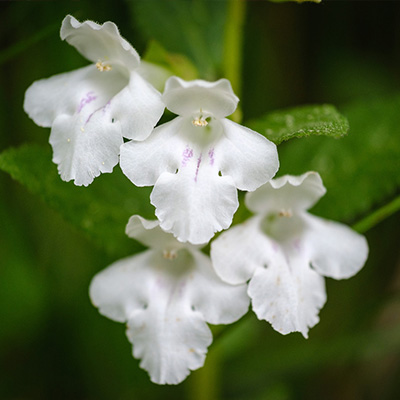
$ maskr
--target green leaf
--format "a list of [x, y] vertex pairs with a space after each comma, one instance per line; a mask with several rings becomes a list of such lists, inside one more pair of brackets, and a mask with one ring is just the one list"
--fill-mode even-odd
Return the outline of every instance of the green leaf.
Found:
[[350, 104], [343, 108], [343, 112], [348, 118], [350, 125], [349, 135], [338, 141], [323, 137], [313, 137], [291, 142], [280, 148], [280, 155], [281, 167], [278, 175], [289, 173], [297, 175], [313, 169], [320, 173], [328, 192], [312, 210], [328, 218], [343, 220], [350, 222], [356, 220], [394, 198], [400, 187], [400, 136], [399, 132], [400, 120], [400, 95], [372, 100], [361, 100]]
[[130, 216], [137, 213], [148, 218], [153, 218], [154, 213], [149, 201], [150, 188], [140, 189], [134, 186], [121, 172], [117, 166], [112, 174], [104, 174], [99, 177], [88, 187], [79, 187], [70, 182], [63, 182], [58, 175], [56, 167], [51, 161], [51, 152], [49, 148], [35, 145], [25, 145], [21, 147], [9, 149], [0, 154], [0, 169], [8, 173], [16, 180], [28, 188], [32, 193], [37, 194], [47, 203], [62, 214], [64, 218], [85, 231], [98, 244], [110, 253], [121, 254], [129, 254], [142, 248], [141, 246], [126, 236], [124, 230]]
[[217, 78], [223, 62], [223, 44], [227, 5], [227, 1], [216, 1], [196, 0], [190, 1], [168, 0], [153, 0], [149, 1], [128, 1], [132, 16], [138, 26], [148, 39], [155, 39], [168, 51], [174, 53], [180, 53], [192, 60], [200, 72], [201, 78], [212, 80]]
[[277, 145], [284, 141], [297, 137], [301, 137], [313, 135], [324, 135], [338, 138], [347, 134], [349, 127], [347, 119], [337, 111], [335, 107], [331, 105], [307, 105], [278, 111], [269, 113], [258, 119], [250, 121], [247, 124], [250, 128], [262, 134]]

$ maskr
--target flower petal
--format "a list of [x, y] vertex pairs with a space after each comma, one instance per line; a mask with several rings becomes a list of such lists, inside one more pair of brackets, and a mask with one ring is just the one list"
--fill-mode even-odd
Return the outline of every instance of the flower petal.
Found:
[[304, 241], [307, 247], [310, 260], [313, 267], [317, 272], [325, 276], [340, 279], [348, 278], [356, 274], [362, 268], [366, 261], [368, 256], [368, 245], [364, 236], [357, 233], [346, 225], [316, 217], [308, 214], [305, 220], [308, 227]]
[[215, 157], [218, 167], [221, 171], [222, 175], [227, 175], [233, 178], [238, 189], [252, 191], [271, 179], [275, 174], [279, 167], [278, 153], [275, 144], [271, 142], [261, 135], [247, 128], [233, 122], [227, 119], [222, 119], [223, 135], [216, 145], [214, 152], [219, 155], [219, 158]]
[[70, 72], [56, 75], [50, 78], [34, 82], [28, 89], [25, 95], [24, 108], [28, 115], [40, 126], [50, 127], [57, 116], [64, 114], [71, 115], [80, 114], [85, 121], [94, 112], [98, 110], [106, 111], [110, 120], [119, 121], [124, 136], [138, 140], [143, 140], [149, 135], [163, 113], [164, 108], [160, 94], [136, 72], [132, 72], [128, 78], [123, 74], [120, 69], [116, 68], [106, 74], [100, 72], [92, 65]]
[[156, 208], [156, 214], [163, 229], [174, 234], [181, 242], [189, 241], [194, 244], [207, 243], [216, 231], [227, 228], [231, 224], [233, 215], [238, 205], [236, 188], [231, 177], [225, 176], [219, 176], [215, 157], [214, 144], [220, 136], [221, 128], [219, 121], [212, 121], [210, 129], [195, 128], [189, 118], [177, 117], [173, 121], [156, 128], [146, 141], [125, 143], [121, 148], [120, 164], [123, 171], [134, 184], [141, 186], [155, 184], [151, 197], [151, 202]]
[[125, 67], [131, 71], [139, 66], [140, 58], [136, 51], [125, 39], [120, 36], [117, 26], [111, 22], [105, 22], [102, 26], [92, 21], [85, 21], [81, 23], [72, 16], [68, 14], [63, 20], [60, 33], [61, 39], [66, 41], [77, 49], [84, 57], [93, 62], [104, 61], [112, 64], [117, 63]]
[[[63, 180], [74, 180], [76, 185], [88, 185], [102, 172], [111, 172], [113, 168], [118, 162], [119, 147], [122, 143], [120, 123], [113, 119], [109, 105], [109, 99], [127, 83], [116, 69], [106, 76], [102, 76], [93, 65], [78, 70], [36, 82], [28, 90], [26, 96], [26, 109], [31, 112], [30, 115], [43, 120], [43, 117], [48, 118], [48, 123], [54, 117], [50, 138], [50, 143], [53, 148], [53, 160], [56, 164]], [[49, 102], [54, 99], [54, 104]]]
[[148, 310], [135, 312], [129, 320], [127, 327], [127, 335], [134, 347], [133, 352], [134, 357], [142, 360], [140, 366], [149, 373], [152, 382], [159, 384], [179, 384], [188, 376], [191, 370], [196, 370], [204, 365], [207, 349], [212, 341], [212, 334], [199, 312], [192, 312], [190, 318], [181, 319], [183, 310], [171, 308], [165, 314], [163, 321], [160, 317], [160, 310], [155, 306]]
[[216, 239], [211, 244], [211, 250], [210, 254], [214, 268], [217, 274], [222, 280], [231, 284], [239, 284], [248, 281], [253, 275], [257, 268], [262, 268], [265, 263], [269, 263], [276, 255], [280, 257], [280, 253], [277, 253], [277, 244], [267, 238], [263, 233], [261, 229], [261, 217], [254, 217], [241, 224], [231, 227], [228, 231], [224, 232]]
[[93, 303], [98, 307], [101, 314], [120, 322], [128, 322], [127, 336], [134, 346], [133, 357], [142, 359], [140, 366], [147, 370], [153, 382], [161, 384], [179, 384], [193, 370], [203, 366], [207, 349], [213, 338], [200, 312], [193, 310], [186, 286], [190, 274], [195, 268], [191, 255], [187, 251], [174, 260], [165, 260], [160, 252], [149, 250], [141, 254], [118, 261], [94, 277], [90, 287], [90, 296]]
[[[135, 256], [120, 260], [95, 276], [90, 286], [90, 297], [101, 313], [119, 322], [129, 321], [127, 334], [134, 347], [133, 356], [142, 359], [141, 366], [148, 371], [153, 382], [173, 384], [179, 383], [193, 370], [203, 365], [207, 348], [212, 340], [211, 333], [203, 320], [211, 320], [215, 323], [225, 323], [238, 319], [247, 308], [243, 287], [234, 287], [221, 283], [213, 272], [209, 259], [204, 255], [196, 251], [190, 252], [184, 249], [179, 252], [177, 259], [165, 259], [160, 251], [150, 250]], [[204, 287], [209, 287], [210, 291], [204, 291]]]
[[196, 263], [198, 272], [195, 277], [195, 281], [191, 286], [191, 295], [195, 309], [201, 313], [206, 321], [212, 324], [228, 324], [234, 322], [244, 315], [248, 310], [250, 300], [247, 294], [247, 289], [246, 285], [238, 285], [234, 286], [221, 281], [213, 268], [209, 257], [198, 251], [192, 253]]
[[25, 110], [36, 123], [43, 126], [53, 126], [50, 141], [54, 150], [53, 161], [59, 165], [59, 171], [64, 180], [74, 180], [77, 185], [87, 185], [102, 172], [110, 172], [118, 162], [119, 148], [122, 144], [122, 131], [128, 136], [143, 139], [148, 136], [161, 115], [164, 107], [160, 99], [160, 94], [146, 82], [135, 72], [131, 73], [130, 81], [116, 68], [104, 75], [92, 65], [80, 69], [35, 82], [26, 92], [24, 106]]
[[161, 94], [135, 71], [130, 74], [129, 84], [118, 93], [110, 102], [110, 111], [114, 119], [119, 121], [121, 125], [122, 135], [128, 139], [142, 140], [146, 139], [150, 134], [162, 115], [164, 110], [164, 105], [161, 99]]
[[[175, 174], [167, 172], [163, 173], [156, 182], [150, 198], [152, 203], [156, 208], [156, 215], [160, 222], [161, 228], [174, 234], [179, 241], [197, 244], [207, 243], [217, 231], [228, 228], [232, 221], [233, 215], [238, 207], [237, 190], [231, 177], [219, 177], [210, 171], [211, 167], [205, 166], [194, 171], [188, 164], [187, 168], [182, 168]], [[198, 164], [201, 164], [201, 155], [198, 159]]]
[[221, 79], [215, 82], [209, 82], [202, 80], [185, 81], [177, 77], [173, 76], [168, 79], [166, 83], [163, 95], [163, 100], [167, 108], [174, 113], [183, 116], [189, 116], [201, 112], [206, 114], [210, 114], [217, 118], [225, 117], [231, 114], [235, 111], [239, 100], [233, 91], [230, 82], [225, 79]]
[[[99, 308], [99, 312], [103, 315], [117, 322], [126, 322], [135, 310], [146, 309], [151, 293], [151, 286], [154, 272], [151, 266], [154, 260], [154, 251], [148, 250], [142, 253], [122, 259], [95, 275], [89, 287], [89, 292], [91, 300], [95, 306]], [[153, 294], [157, 295], [158, 291]]]
[[121, 130], [118, 122], [114, 123], [105, 118], [102, 111], [94, 113], [90, 119], [90, 123], [84, 124], [79, 114], [71, 116], [63, 114], [56, 118], [53, 125], [50, 137], [50, 143], [53, 148], [53, 162], [57, 164], [59, 173], [64, 181], [74, 180], [74, 184], [87, 186], [101, 173], [112, 172], [113, 168], [118, 162], [119, 148], [123, 142], [121, 134]]
[[289, 242], [283, 245], [264, 234], [262, 228], [264, 221], [263, 216], [256, 216], [239, 225], [235, 226], [222, 234], [211, 244], [211, 257], [214, 268], [222, 280], [231, 283], [243, 283], [250, 279], [248, 293], [252, 300], [253, 309], [259, 319], [268, 320], [278, 332], [285, 334], [299, 330], [307, 338], [308, 328], [314, 326], [318, 321], [318, 312], [326, 300], [324, 281], [318, 274], [309, 267], [309, 262], [305, 248], [299, 240], [294, 238]]
[[309, 329], [319, 322], [318, 312], [326, 300], [325, 284], [323, 278], [314, 271], [310, 269], [306, 260], [299, 257], [288, 257], [288, 252], [283, 250], [288, 260], [287, 265], [283, 257], [279, 263], [270, 263], [264, 268], [257, 269], [249, 284], [248, 293], [252, 300], [253, 309], [259, 319], [263, 319], [271, 323], [274, 329], [283, 334], [299, 331], [307, 338]]
[[[57, 116], [64, 114], [71, 115], [77, 114], [81, 115], [84, 124], [90, 115], [97, 110], [110, 111], [109, 106], [109, 101], [122, 89], [128, 84], [128, 79], [120, 73], [118, 69], [111, 71], [106, 75], [100, 73], [93, 65], [90, 65], [71, 72], [56, 75], [52, 77], [34, 82], [25, 93], [24, 109], [33, 120], [40, 126], [50, 127]], [[108, 113], [110, 120], [113, 117]]]
[[137, 142], [132, 141], [122, 144], [120, 152], [120, 166], [125, 175], [137, 186], [153, 186], [161, 174], [166, 171], [171, 172], [175, 172], [180, 166], [180, 159], [179, 148], [184, 144], [178, 135], [184, 119], [179, 117], [154, 129], [153, 133], [145, 141]]
[[138, 215], [135, 215], [130, 218], [126, 228], [126, 233], [129, 237], [134, 239], [149, 247], [162, 250], [166, 252], [175, 253], [180, 249], [184, 247], [182, 243], [177, 241], [172, 234], [164, 231], [160, 228], [158, 220], [147, 220]]
[[306, 210], [313, 206], [326, 192], [319, 174], [315, 172], [308, 172], [302, 175], [296, 176], [286, 175], [268, 182], [253, 193], [248, 193], [245, 200], [247, 206], [251, 211], [259, 213], [278, 212], [282, 210]]

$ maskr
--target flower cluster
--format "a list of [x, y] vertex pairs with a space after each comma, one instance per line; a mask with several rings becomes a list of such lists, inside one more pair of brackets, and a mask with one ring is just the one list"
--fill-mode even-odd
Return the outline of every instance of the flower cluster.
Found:
[[[148, 250], [117, 262], [95, 276], [90, 287], [90, 299], [102, 314], [116, 321], [127, 323], [127, 335], [133, 346], [133, 356], [142, 360], [140, 366], [148, 371], [153, 382], [161, 384], [178, 384], [193, 370], [202, 366], [212, 338], [208, 324], [228, 324], [237, 320], [247, 312], [250, 302], [257, 317], [271, 323], [274, 329], [284, 334], [298, 330], [307, 338], [309, 328], [318, 323], [318, 312], [327, 299], [323, 276], [339, 279], [351, 277], [364, 265], [369, 250], [365, 238], [344, 225], [310, 215], [306, 211], [326, 192], [320, 177], [316, 172], [273, 179], [279, 166], [276, 146], [261, 135], [226, 118], [234, 112], [239, 101], [227, 79], [211, 82], [196, 80], [188, 82], [176, 77], [168, 78], [162, 95], [146, 80], [146, 69], [133, 47], [121, 37], [115, 24], [107, 22], [102, 25], [89, 21], [81, 23], [68, 15], [62, 23], [60, 35], [92, 63], [88, 66], [33, 83], [26, 93], [24, 107], [29, 116], [40, 126], [51, 127], [50, 142], [53, 149], [53, 159], [63, 180], [87, 187], [100, 173], [111, 172], [118, 163], [126, 176], [137, 186], [154, 186], [150, 199], [155, 208], [156, 221], [148, 221], [137, 215], [130, 218], [126, 228], [127, 235], [147, 246]], [[248, 191], [245, 204], [256, 215], [223, 233], [211, 243], [210, 257], [200, 250], [219, 231], [229, 228], [238, 205], [237, 189]], [[155, 128], [165, 107], [178, 117]]]

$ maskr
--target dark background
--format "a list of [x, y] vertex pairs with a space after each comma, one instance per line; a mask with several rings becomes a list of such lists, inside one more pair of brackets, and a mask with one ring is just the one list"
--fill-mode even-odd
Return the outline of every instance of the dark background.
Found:
[[[0, 172], [0, 398], [5, 399], [244, 399], [266, 400], [307, 399], [400, 399], [400, 303], [399, 212], [367, 232], [371, 253], [367, 265], [357, 276], [345, 281], [327, 280], [328, 301], [320, 314], [321, 322], [310, 331], [310, 337], [307, 341], [298, 334], [281, 336], [266, 323], [250, 316], [225, 331], [210, 348], [205, 368], [194, 373], [182, 384], [173, 388], [153, 385], [131, 354], [131, 347], [124, 334], [125, 327], [100, 316], [88, 298], [87, 289], [92, 276], [118, 258], [92, 242], [88, 237], [5, 173]], [[244, 121], [259, 117], [267, 111], [307, 103], [333, 103], [340, 109], [353, 100], [374, 98], [398, 93], [400, 89], [400, 2], [324, 1], [320, 4], [280, 4], [263, 1], [249, 1], [246, 8], [241, 97]], [[61, 22], [66, 14], [72, 14], [80, 20], [113, 21], [141, 55], [145, 53], [149, 39], [132, 16], [132, 2], [117, 1], [29, 2], [0, 2], [0, 150], [29, 143], [48, 145], [49, 130], [36, 126], [22, 110], [24, 92], [33, 81], [83, 66], [87, 63], [70, 45], [61, 42], [58, 33]]]

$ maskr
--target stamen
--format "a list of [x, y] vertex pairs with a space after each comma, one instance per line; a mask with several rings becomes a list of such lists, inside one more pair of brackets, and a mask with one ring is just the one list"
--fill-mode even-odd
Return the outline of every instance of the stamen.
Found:
[[176, 251], [177, 250], [164, 250], [163, 253], [163, 257], [167, 259], [172, 260], [176, 259], [178, 255]]
[[201, 115], [197, 117], [192, 121], [192, 124], [197, 127], [204, 127], [208, 125], [208, 121]]
[[293, 214], [292, 213], [291, 209], [286, 210], [282, 209], [279, 213], [278, 215], [281, 217], [292, 217]]
[[110, 71], [112, 70], [112, 66], [108, 64], [104, 64], [101, 60], [98, 60], [96, 64], [95, 64], [97, 69], [101, 72], [105, 72]]

